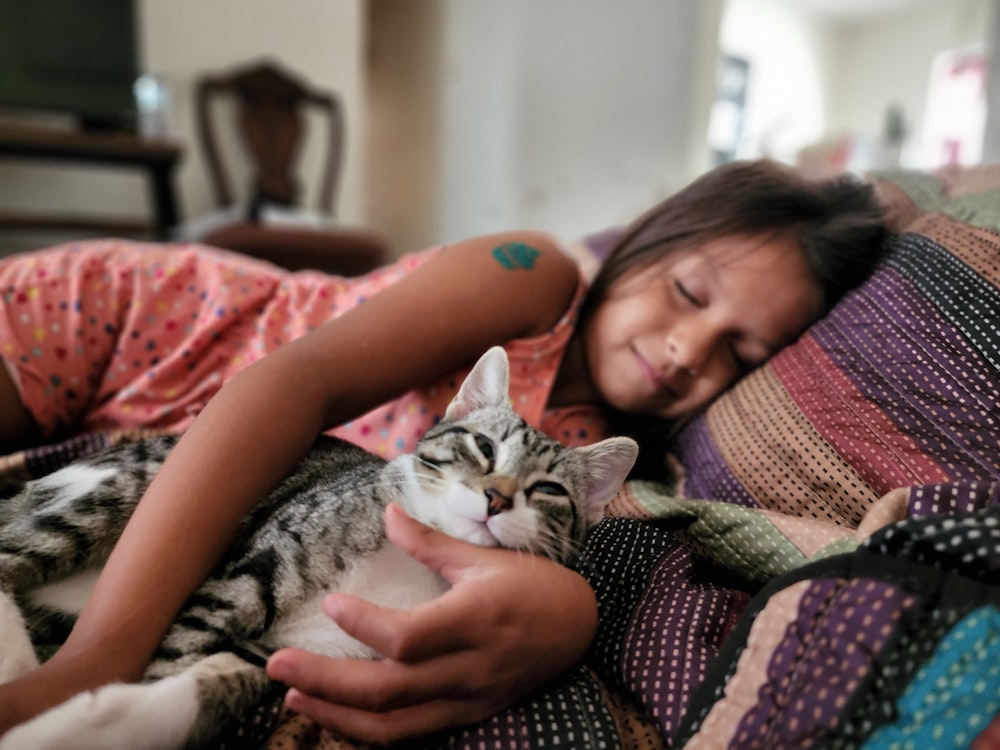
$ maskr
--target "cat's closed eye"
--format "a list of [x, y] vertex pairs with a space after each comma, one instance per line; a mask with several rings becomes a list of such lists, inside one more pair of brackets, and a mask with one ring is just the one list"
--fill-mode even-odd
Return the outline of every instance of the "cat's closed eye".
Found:
[[495, 458], [495, 451], [493, 441], [483, 434], [476, 434], [473, 441], [487, 463], [486, 473], [492, 472]]
[[549, 481], [540, 481], [533, 484], [529, 490], [529, 495], [533, 495], [536, 493], [553, 496], [565, 497], [569, 495], [568, 490], [562, 485], [558, 483]]

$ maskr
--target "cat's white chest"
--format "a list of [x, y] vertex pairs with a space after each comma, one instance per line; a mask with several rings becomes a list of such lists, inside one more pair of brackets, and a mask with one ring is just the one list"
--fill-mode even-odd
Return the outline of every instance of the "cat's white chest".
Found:
[[[354, 595], [386, 608], [409, 610], [444, 593], [451, 586], [440, 575], [412, 558], [391, 542], [386, 542], [381, 550], [354, 563], [345, 574], [337, 591]], [[377, 655], [368, 647], [349, 636], [322, 611], [322, 602], [330, 592], [321, 591], [305, 601], [299, 607], [277, 621], [262, 640], [266, 645], [277, 648], [293, 646], [331, 657], [372, 657]]]

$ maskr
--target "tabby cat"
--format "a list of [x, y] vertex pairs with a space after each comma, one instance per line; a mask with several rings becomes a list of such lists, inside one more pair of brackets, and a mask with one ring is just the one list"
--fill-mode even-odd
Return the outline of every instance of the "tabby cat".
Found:
[[[78, 696], [4, 735], [0, 748], [164, 748], [204, 746], [223, 727], [255, 706], [268, 684], [259, 654], [294, 645], [331, 656], [377, 656], [322, 615], [319, 602], [331, 590], [348, 591], [394, 608], [410, 608], [446, 591], [447, 582], [385, 540], [383, 513], [386, 503], [396, 502], [414, 518], [454, 536], [481, 545], [525, 550], [568, 563], [633, 465], [638, 447], [630, 438], [612, 438], [585, 448], [568, 449], [526, 424], [509, 406], [507, 358], [500, 347], [489, 350], [473, 368], [441, 421], [424, 435], [414, 452], [387, 462], [348, 443], [323, 437], [290, 476], [245, 520], [242, 532], [223, 564], [193, 595], [163, 641], [141, 684], [110, 686]], [[0, 503], [0, 681], [9, 680], [36, 663], [24, 626], [37, 641], [53, 621], [52, 592], [56, 582], [104, 561], [140, 496], [174, 443], [174, 438], [151, 438], [115, 447], [28, 484], [22, 494]]]

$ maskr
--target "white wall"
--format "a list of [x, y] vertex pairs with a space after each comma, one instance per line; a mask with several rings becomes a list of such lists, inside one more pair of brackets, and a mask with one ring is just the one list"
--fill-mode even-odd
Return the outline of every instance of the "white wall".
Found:
[[838, 129], [864, 133], [877, 139], [882, 132], [886, 107], [894, 102], [900, 104], [911, 128], [903, 153], [903, 164], [916, 167], [930, 166], [921, 162], [920, 143], [931, 69], [935, 56], [941, 51], [988, 43], [988, 0], [951, 0], [923, 4], [902, 13], [890, 15], [847, 27], [842, 35], [844, 44], [839, 58], [842, 62], [835, 92], [839, 106], [831, 111], [831, 124]]
[[[373, 66], [370, 119], [372, 130], [368, 208], [372, 223], [388, 232], [396, 249], [407, 249], [495, 230], [523, 227], [541, 228], [568, 239], [630, 220], [657, 200], [680, 187], [707, 166], [706, 127], [714, 79], [717, 27], [722, 0], [543, 0], [423, 0], [372, 0]], [[394, 83], [383, 73], [389, 68], [406, 72], [409, 104], [383, 105]], [[399, 30], [407, 17], [419, 34], [438, 45], [439, 55], [429, 55], [413, 38], [399, 39]], [[409, 218], [414, 201], [436, 218], [420, 223]], [[436, 164], [416, 163], [412, 151], [437, 154]], [[396, 160], [392, 170], [383, 165], [388, 153]], [[400, 44], [387, 44], [385, 35], [393, 36]]]
[[519, 153], [519, 142], [524, 137], [526, 103], [520, 80], [527, 66], [525, 58], [533, 32], [522, 0], [509, 0], [499, 3], [480, 0], [447, 0], [442, 4], [441, 65], [438, 82], [439, 130], [436, 134], [440, 159], [439, 183], [426, 189], [437, 190], [437, 236], [431, 242], [449, 241], [487, 232], [513, 228], [521, 224], [517, 196], [522, 183], [520, 173], [524, 166]]
[[901, 105], [910, 130], [902, 155], [903, 166], [928, 167], [920, 159], [921, 122], [924, 117], [931, 65], [938, 51], [978, 44], [986, 48], [990, 44], [991, 7], [999, 5], [998, 0], [925, 0], [850, 21], [817, 14], [798, 0], [727, 0], [719, 40], [723, 50], [746, 57], [751, 62], [750, 101], [741, 155], [750, 157], [767, 154], [792, 162], [801, 147], [850, 135], [859, 141], [851, 165], [862, 169], [880, 165], [877, 149], [889, 105]]
[[750, 64], [747, 92], [747, 106], [741, 140], [737, 153], [739, 157], [769, 156], [791, 162], [801, 147], [822, 139], [834, 102], [830, 102], [831, 69], [842, 61], [831, 59], [837, 42], [837, 27], [821, 22], [792, 0], [727, 0], [722, 18], [719, 39], [720, 47], [725, 52], [747, 60]]
[[399, 253], [429, 245], [437, 238], [438, 185], [440, 180], [442, 144], [438, 137], [441, 119], [439, 73], [442, 68], [441, 22], [442, 4], [439, 0], [370, 0], [368, 26], [370, 32], [368, 78], [366, 87], [368, 132], [366, 162], [368, 170], [365, 182], [367, 221], [390, 238], [394, 252]]
[[519, 122], [517, 212], [523, 224], [546, 228], [570, 236], [629, 221], [657, 201], [680, 188], [709, 165], [705, 137], [717, 63], [716, 42], [720, 4], [697, 0], [666, 2], [662, 0], [632, 0], [609, 3], [604, 0], [549, 0], [526, 3], [520, 38]]

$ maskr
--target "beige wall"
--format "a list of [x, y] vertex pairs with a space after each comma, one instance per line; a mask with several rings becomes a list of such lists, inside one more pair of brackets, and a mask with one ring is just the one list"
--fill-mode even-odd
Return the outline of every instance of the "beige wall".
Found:
[[368, 26], [370, 33], [368, 78], [366, 88], [368, 133], [366, 163], [369, 170], [365, 181], [367, 215], [370, 223], [388, 236], [396, 254], [429, 245], [438, 237], [436, 213], [442, 146], [438, 138], [441, 118], [439, 103], [440, 86], [438, 73], [443, 67], [441, 45], [443, 4], [438, 0], [370, 0]]
[[[178, 188], [183, 215], [189, 219], [212, 208], [205, 171], [193, 139], [192, 91], [196, 77], [206, 71], [219, 70], [263, 56], [275, 56], [317, 85], [338, 91], [345, 104], [349, 145], [340, 191], [339, 213], [347, 220], [362, 221], [364, 151], [360, 145], [365, 133], [362, 74], [364, 46], [364, 0], [209, 0], [140, 0], [140, 26], [145, 69], [163, 76], [172, 91], [171, 132], [187, 147], [178, 176]], [[149, 210], [145, 180], [132, 172], [2, 161], [0, 165], [0, 204], [4, 209], [49, 210], [109, 213], [126, 217], [144, 217]], [[305, 161], [316, 162], [319, 152], [308, 152]]]
[[[365, 125], [362, 83], [364, 24], [363, 0], [210, 0], [173, 0], [165, 3], [158, 0], [142, 0], [145, 60], [150, 71], [162, 71], [175, 93], [175, 132], [182, 141], [193, 144], [192, 85], [202, 71], [224, 69], [234, 64], [271, 55], [298, 72], [315, 85], [338, 92], [343, 101], [347, 120], [348, 150], [340, 193], [339, 214], [358, 221], [363, 213], [361, 183]], [[205, 210], [210, 203], [200, 156], [191, 148], [181, 173], [181, 190], [188, 216]], [[304, 164], [318, 162], [322, 149], [305, 153]]]

